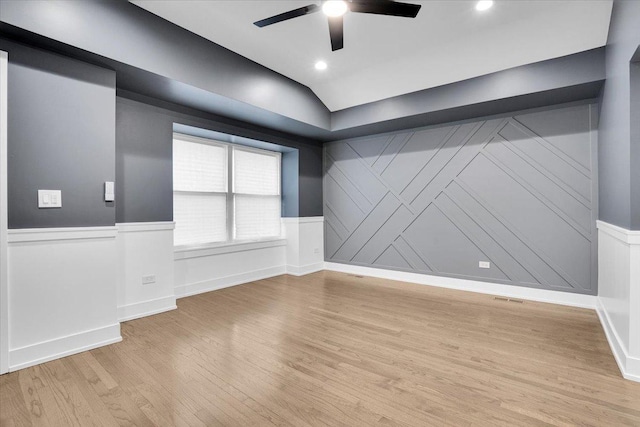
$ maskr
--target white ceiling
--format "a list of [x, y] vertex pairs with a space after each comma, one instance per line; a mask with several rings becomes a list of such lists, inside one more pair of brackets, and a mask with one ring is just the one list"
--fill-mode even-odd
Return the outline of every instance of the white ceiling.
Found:
[[[423, 4], [419, 15], [414, 19], [347, 12], [344, 21], [344, 49], [331, 52], [326, 15], [317, 13], [261, 28], [252, 25], [254, 21], [320, 1], [190, 0], [131, 0], [134, 4], [307, 86], [333, 111], [462, 80], [530, 63], [562, 56], [606, 45], [613, 0], [497, 0], [492, 8], [484, 12], [476, 12], [475, 1], [408, 1]], [[324, 72], [315, 71], [314, 64], [320, 58], [330, 65]]]

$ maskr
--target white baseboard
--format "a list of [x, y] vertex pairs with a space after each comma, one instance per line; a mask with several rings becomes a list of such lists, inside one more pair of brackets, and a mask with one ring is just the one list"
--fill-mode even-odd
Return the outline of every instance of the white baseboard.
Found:
[[176, 309], [176, 300], [175, 296], [169, 296], [122, 306], [118, 307], [118, 320], [122, 322], [157, 314]]
[[599, 293], [597, 311], [606, 336], [622, 375], [629, 380], [640, 381], [640, 309], [640, 242], [640, 230], [629, 230], [601, 221], [597, 221], [598, 235], [598, 259]]
[[269, 278], [287, 273], [286, 265], [247, 272], [199, 282], [179, 286], [175, 288], [175, 292], [176, 298], [181, 298], [198, 294], [217, 290], [254, 281]]
[[120, 333], [120, 323], [111, 325], [39, 343], [16, 349], [10, 350], [9, 355], [9, 370], [14, 371], [82, 352], [106, 345], [112, 344], [122, 341]]
[[287, 274], [297, 276], [301, 276], [313, 273], [324, 270], [325, 266], [325, 262], [318, 262], [320, 263], [315, 263], [302, 266], [287, 265], [286, 270]]
[[460, 290], [493, 295], [562, 305], [583, 308], [596, 309], [596, 297], [591, 295], [578, 294], [556, 291], [514, 286], [478, 281], [406, 272], [336, 263], [325, 262], [325, 270], [369, 276], [373, 277], [438, 287]]
[[598, 298], [596, 310], [613, 354], [617, 364], [624, 378], [631, 380], [640, 382], [640, 359], [629, 356], [627, 350], [624, 345], [611, 321], [607, 312], [599, 299]]

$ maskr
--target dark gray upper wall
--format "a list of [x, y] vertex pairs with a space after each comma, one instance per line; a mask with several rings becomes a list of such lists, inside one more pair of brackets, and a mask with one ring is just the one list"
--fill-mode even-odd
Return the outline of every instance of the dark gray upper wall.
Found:
[[[307, 88], [122, 0], [112, 1], [85, 0], [77, 1], [0, 1], [0, 30], [16, 39], [57, 51], [116, 70], [119, 88], [207, 112], [322, 141], [329, 141], [430, 124], [442, 123], [558, 103], [589, 99], [599, 92], [604, 78], [603, 56], [601, 49], [528, 65], [457, 83], [414, 93], [330, 114], [313, 93]], [[273, 95], [264, 97], [266, 91]]]
[[118, 97], [116, 103], [116, 193], [118, 203], [116, 207], [116, 223], [141, 222], [172, 221], [173, 215], [172, 158], [172, 123], [168, 116], [154, 108]]
[[[486, 114], [486, 103], [500, 99], [513, 99], [526, 94], [546, 93], [549, 99], [549, 91], [570, 87], [577, 87], [603, 81], [605, 77], [605, 69], [604, 64], [605, 52], [603, 48], [601, 48], [510, 69], [426, 90], [420, 91], [334, 112], [331, 118], [333, 132], [388, 121], [410, 116], [419, 116], [422, 124], [429, 114], [475, 105], [481, 106], [476, 113], [478, 117]], [[583, 93], [584, 99], [592, 99], [597, 93], [591, 91]], [[496, 114], [513, 110], [493, 111], [489, 114]], [[547, 105], [551, 104], [553, 100], [547, 99]]]
[[[106, 226], [115, 224], [115, 204], [104, 202], [104, 182], [115, 180], [115, 72], [0, 39], [0, 49], [9, 52], [8, 84], [8, 209], [10, 228], [70, 227], [83, 226]], [[62, 190], [62, 209], [37, 209], [37, 189]]]
[[298, 162], [298, 184], [294, 190], [284, 183], [284, 196], [291, 195], [291, 191], [297, 191], [297, 206], [285, 207], [284, 216], [322, 216], [322, 147], [315, 142], [281, 134], [270, 133], [245, 125], [226, 122], [220, 118], [179, 106], [129, 93], [123, 93], [117, 99], [116, 145], [117, 199], [122, 201], [117, 208], [117, 222], [172, 221], [172, 136], [174, 123], [268, 142], [297, 149]]
[[[599, 168], [600, 220], [628, 229], [640, 229], [640, 177], [635, 172], [632, 178], [632, 170], [640, 169], [640, 152], [637, 140], [632, 147], [631, 132], [632, 113], [631, 106], [630, 62], [640, 43], [640, 1], [614, 1], [606, 54], [606, 72], [607, 78], [601, 98], [600, 139], [598, 156]], [[634, 117], [632, 121], [638, 121], [638, 117]]]
[[0, 20], [8, 24], [148, 72], [219, 96], [218, 100], [211, 100], [211, 104], [227, 110], [227, 115], [244, 108], [242, 103], [315, 126], [329, 128], [329, 111], [309, 88], [192, 33], [134, 5], [125, 0], [41, 1], [21, 1], [3, 0], [0, 4]]
[[630, 185], [631, 197], [630, 205], [631, 215], [631, 229], [636, 230], [640, 230], [640, 57], [638, 60], [630, 65], [631, 103], [631, 133], [630, 131], [631, 170], [630, 177], [631, 181]]

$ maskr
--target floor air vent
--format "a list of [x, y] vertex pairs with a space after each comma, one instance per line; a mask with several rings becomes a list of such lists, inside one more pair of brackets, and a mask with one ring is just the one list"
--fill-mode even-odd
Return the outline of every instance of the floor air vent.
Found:
[[503, 301], [506, 302], [510, 302], [519, 303], [521, 304], [525, 302], [522, 300], [509, 298], [501, 297], [494, 297], [495, 300]]

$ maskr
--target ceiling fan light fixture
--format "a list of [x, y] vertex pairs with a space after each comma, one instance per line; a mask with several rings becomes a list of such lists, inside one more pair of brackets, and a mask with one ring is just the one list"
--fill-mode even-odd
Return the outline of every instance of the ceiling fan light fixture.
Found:
[[348, 8], [347, 3], [342, 0], [328, 0], [323, 3], [322, 8], [323, 13], [330, 17], [338, 17], [343, 15], [347, 12]]
[[315, 63], [315, 69], [319, 71], [323, 71], [327, 69], [328, 66], [326, 62], [321, 60], [320, 60]]
[[477, 11], [485, 11], [489, 9], [493, 6], [493, 0], [481, 0], [477, 2], [475, 7]]

